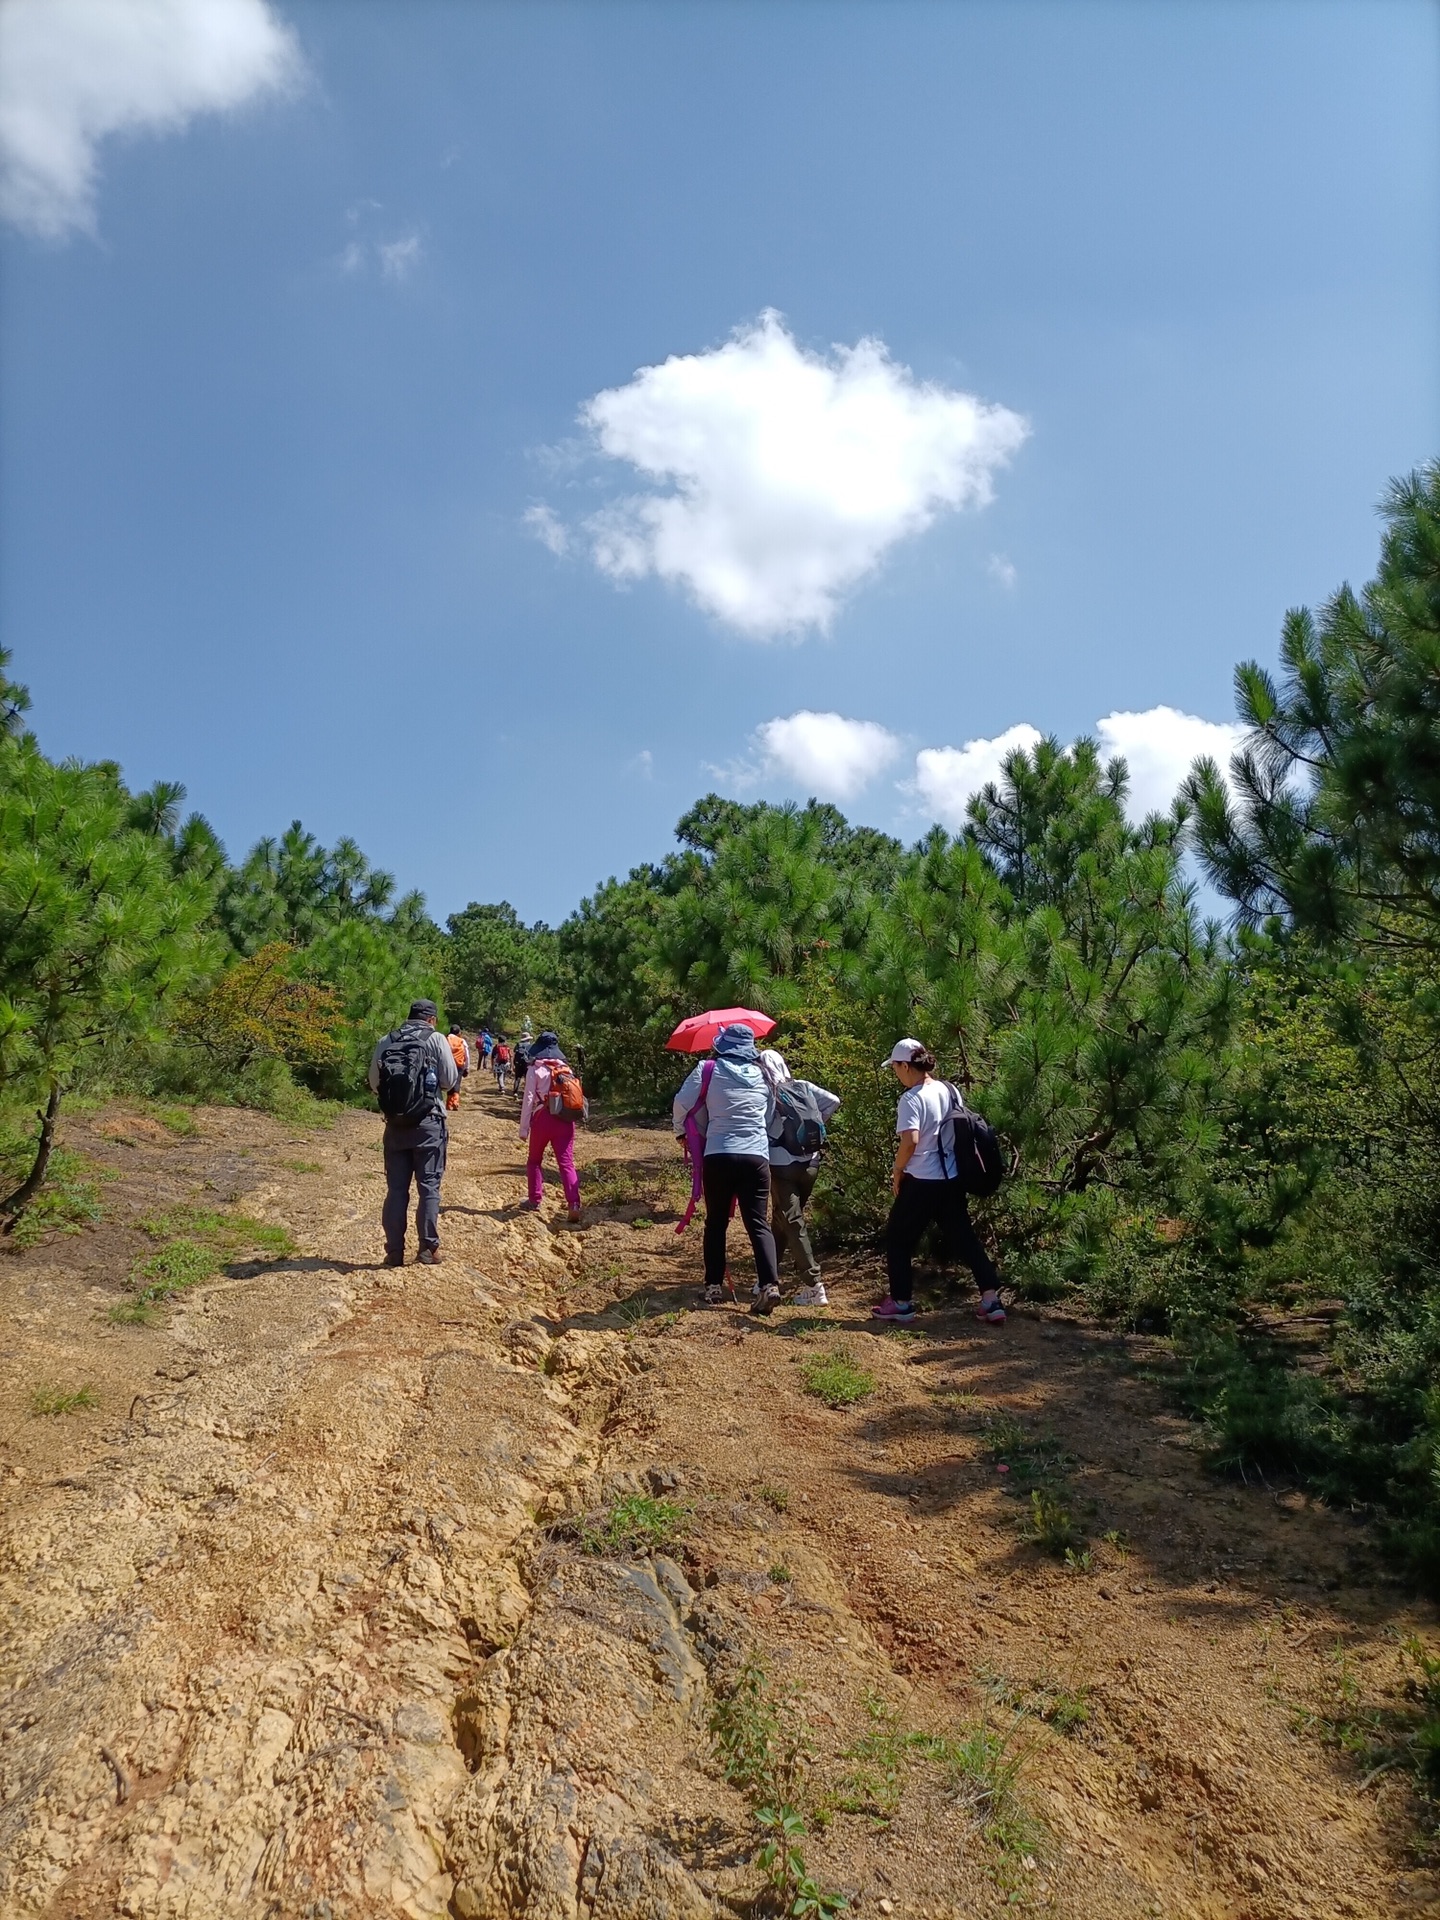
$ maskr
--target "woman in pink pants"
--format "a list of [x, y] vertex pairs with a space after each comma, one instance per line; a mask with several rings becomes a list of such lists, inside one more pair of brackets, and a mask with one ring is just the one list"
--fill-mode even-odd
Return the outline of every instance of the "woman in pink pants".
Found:
[[533, 1045], [527, 1067], [519, 1123], [519, 1138], [528, 1141], [527, 1175], [528, 1197], [524, 1204], [528, 1210], [539, 1210], [544, 1195], [542, 1159], [547, 1145], [551, 1148], [562, 1179], [570, 1223], [580, 1222], [580, 1189], [574, 1159], [575, 1121], [552, 1116], [547, 1105], [555, 1065], [568, 1063], [555, 1034], [548, 1030], [541, 1033]]

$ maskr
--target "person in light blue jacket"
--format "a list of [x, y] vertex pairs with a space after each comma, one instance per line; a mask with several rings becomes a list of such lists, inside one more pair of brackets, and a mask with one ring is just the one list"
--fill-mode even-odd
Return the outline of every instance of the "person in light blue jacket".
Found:
[[754, 1254], [758, 1289], [753, 1310], [764, 1315], [772, 1312], [780, 1298], [775, 1243], [769, 1222], [770, 1174], [768, 1126], [770, 1095], [751, 1030], [737, 1023], [721, 1029], [713, 1045], [713, 1068], [704, 1087], [705, 1063], [696, 1066], [674, 1097], [673, 1124], [677, 1135], [683, 1134], [687, 1116], [703, 1101], [707, 1116], [703, 1165], [703, 1188], [706, 1212], [703, 1243], [704, 1279], [701, 1304], [712, 1306], [723, 1304], [726, 1263], [726, 1236], [732, 1204], [738, 1205]]

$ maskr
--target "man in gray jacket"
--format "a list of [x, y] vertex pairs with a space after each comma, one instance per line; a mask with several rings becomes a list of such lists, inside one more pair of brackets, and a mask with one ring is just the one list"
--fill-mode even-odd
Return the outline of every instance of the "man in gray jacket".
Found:
[[386, 1247], [385, 1266], [403, 1266], [411, 1178], [417, 1187], [416, 1221], [419, 1264], [440, 1264], [438, 1216], [448, 1137], [444, 1102], [446, 1092], [459, 1084], [459, 1072], [448, 1040], [436, 1030], [437, 1008], [431, 1000], [413, 1001], [406, 1022], [378, 1042], [369, 1065], [368, 1082], [385, 1107], [390, 1085], [401, 1083], [406, 1072], [419, 1077], [414, 1108], [408, 1113], [387, 1112], [383, 1145], [387, 1192], [381, 1215]]
[[[816, 1183], [820, 1154], [794, 1154], [783, 1144], [781, 1116], [772, 1102], [768, 1120], [772, 1228], [777, 1247], [787, 1248], [793, 1266], [803, 1283], [790, 1298], [791, 1305], [829, 1305], [804, 1213]], [[792, 1078], [791, 1069], [777, 1049], [764, 1049], [759, 1055], [761, 1066], [772, 1091]], [[841, 1104], [839, 1097], [812, 1082], [807, 1082], [821, 1120], [827, 1125]]]

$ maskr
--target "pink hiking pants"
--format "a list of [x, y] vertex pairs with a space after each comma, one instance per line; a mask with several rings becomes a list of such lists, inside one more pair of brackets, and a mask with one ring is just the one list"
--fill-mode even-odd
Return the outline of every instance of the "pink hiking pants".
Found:
[[544, 1189], [542, 1163], [545, 1147], [551, 1146], [561, 1177], [567, 1204], [572, 1210], [580, 1206], [580, 1188], [574, 1160], [575, 1122], [552, 1116], [546, 1107], [540, 1106], [531, 1116], [528, 1140], [527, 1181], [530, 1202], [538, 1204], [543, 1198]]

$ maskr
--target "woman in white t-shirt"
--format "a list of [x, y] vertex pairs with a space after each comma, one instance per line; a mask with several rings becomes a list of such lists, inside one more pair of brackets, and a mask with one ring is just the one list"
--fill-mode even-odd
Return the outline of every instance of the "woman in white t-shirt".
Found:
[[914, 1318], [912, 1257], [927, 1224], [939, 1224], [948, 1257], [959, 1257], [970, 1266], [982, 1291], [976, 1316], [992, 1324], [1003, 1324], [1006, 1316], [998, 1296], [999, 1278], [970, 1221], [966, 1197], [945, 1158], [954, 1141], [942, 1135], [954, 1098], [949, 1084], [932, 1078], [936, 1057], [919, 1041], [908, 1037], [896, 1043], [887, 1061], [904, 1089], [897, 1108], [897, 1146], [892, 1174], [893, 1201], [887, 1223], [885, 1245], [890, 1295], [871, 1309], [873, 1316], [896, 1321]]

